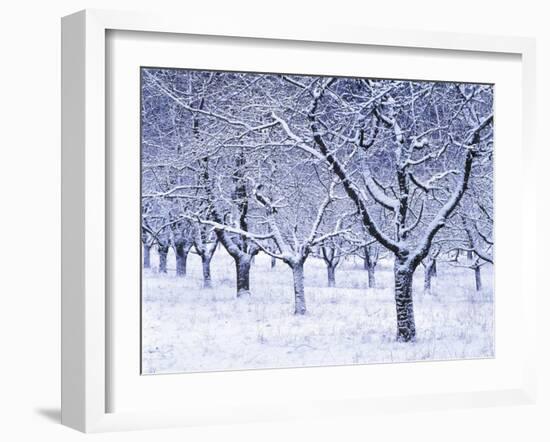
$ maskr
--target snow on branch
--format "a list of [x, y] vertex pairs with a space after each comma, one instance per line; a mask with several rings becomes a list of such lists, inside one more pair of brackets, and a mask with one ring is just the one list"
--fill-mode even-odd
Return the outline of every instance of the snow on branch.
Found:
[[157, 87], [160, 91], [170, 98], [181, 107], [190, 112], [195, 114], [199, 114], [223, 121], [231, 125], [243, 127], [249, 132], [253, 132], [269, 126], [262, 125], [258, 126], [252, 126], [242, 120], [238, 120], [219, 113], [209, 111], [199, 108], [194, 107], [186, 103], [175, 93], [171, 90], [160, 80], [153, 75], [148, 70], [144, 71], [149, 78]]
[[278, 116], [274, 113], [270, 114], [274, 120], [278, 122], [285, 132], [289, 138], [295, 142], [295, 146], [310, 154], [317, 159], [324, 160], [324, 157], [316, 150], [303, 141], [300, 137], [293, 133], [289, 126], [287, 122]]
[[254, 233], [232, 226], [231, 226], [214, 221], [202, 218], [198, 216], [184, 215], [173, 222], [177, 222], [181, 220], [188, 220], [197, 222], [201, 224], [207, 225], [212, 227], [216, 230], [222, 231], [239, 235], [252, 240], [265, 240], [273, 238], [273, 233], [261, 234]]
[[366, 186], [369, 193], [375, 201], [384, 207], [395, 212], [397, 212], [399, 206], [399, 202], [398, 200], [387, 195], [384, 190], [379, 183], [374, 180], [367, 169], [363, 175], [363, 178]]

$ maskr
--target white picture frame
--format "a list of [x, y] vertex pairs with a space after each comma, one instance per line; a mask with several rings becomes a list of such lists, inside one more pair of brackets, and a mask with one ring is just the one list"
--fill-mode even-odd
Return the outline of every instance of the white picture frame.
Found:
[[132, 412], [108, 412], [107, 397], [112, 386], [107, 374], [111, 356], [106, 331], [110, 314], [106, 288], [108, 284], [106, 271], [108, 235], [107, 222], [108, 188], [107, 184], [106, 83], [106, 35], [108, 31], [136, 31], [174, 34], [335, 43], [346, 45], [372, 45], [380, 47], [419, 48], [453, 51], [511, 54], [521, 57], [522, 87], [521, 172], [527, 178], [535, 165], [534, 126], [535, 92], [535, 44], [533, 39], [408, 31], [395, 31], [339, 26], [319, 27], [308, 25], [297, 28], [290, 25], [216, 20], [196, 17], [188, 23], [176, 17], [139, 13], [87, 10], [63, 18], [62, 25], [62, 350], [62, 424], [87, 432], [277, 419], [296, 417], [365, 414], [375, 410], [391, 411], [534, 403], [536, 390], [535, 376], [536, 366], [536, 277], [526, 264], [526, 257], [534, 253], [536, 193], [522, 190], [521, 234], [523, 238], [521, 250], [521, 306], [524, 311], [519, 323], [529, 338], [522, 356], [523, 374], [521, 384], [499, 389], [480, 389], [459, 393], [444, 391], [422, 395], [367, 397], [311, 400], [306, 407], [290, 403], [255, 407], [251, 401], [243, 410], [254, 411], [233, 416], [200, 411], [191, 415], [184, 411]]

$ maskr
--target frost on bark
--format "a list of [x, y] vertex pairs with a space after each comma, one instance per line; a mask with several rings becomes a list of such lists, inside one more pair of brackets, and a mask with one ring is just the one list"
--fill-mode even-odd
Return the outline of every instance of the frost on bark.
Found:
[[481, 291], [482, 289], [481, 270], [481, 266], [477, 265], [474, 269], [475, 275], [475, 279], [476, 291]]
[[250, 295], [250, 279], [251, 257], [243, 255], [235, 259], [236, 273], [237, 280], [236, 283], [237, 293], [237, 297], [241, 297], [243, 296]]
[[151, 245], [147, 244], [143, 244], [143, 268], [148, 269], [150, 268], [150, 255]]
[[335, 274], [336, 266], [332, 265], [327, 265], [328, 286], [329, 287], [335, 287], [336, 283]]
[[424, 294], [432, 294], [432, 279], [436, 274], [437, 270], [436, 269], [437, 258], [441, 250], [442, 249], [439, 246], [433, 247], [426, 257], [422, 262], [422, 266], [424, 267]]
[[397, 340], [403, 342], [408, 342], [414, 340], [416, 335], [416, 329], [415, 324], [413, 303], [412, 284], [414, 269], [402, 259], [396, 258], [394, 266], [395, 288], [395, 297], [397, 320]]
[[142, 228], [142, 232], [141, 239], [142, 237], [143, 255], [143, 269], [149, 269], [151, 265], [150, 262], [150, 254], [154, 241], [153, 237], [149, 234], [145, 228]]
[[233, 259], [235, 264], [236, 278], [236, 296], [240, 297], [251, 294], [250, 287], [250, 271], [252, 263], [252, 258], [259, 252], [259, 248], [250, 240], [245, 236], [247, 232], [243, 230], [243, 234], [230, 234], [220, 222], [220, 228], [213, 228], [219, 240], [229, 254]]
[[429, 270], [425, 266], [424, 273], [424, 293], [427, 294], [431, 294], [431, 274]]
[[[467, 266], [473, 271], [476, 291], [481, 291], [482, 287], [481, 268], [484, 263], [492, 263], [492, 257], [474, 238], [475, 234], [471, 225], [473, 223], [468, 220], [465, 215], [461, 215], [461, 219], [464, 230], [466, 234], [468, 248], [467, 253], [467, 260], [468, 262]], [[492, 249], [493, 242], [486, 237], [476, 228], [477, 232], [477, 237], [481, 237], [486, 244]]]
[[203, 286], [205, 288], [211, 288], [212, 286], [211, 276], [210, 263], [210, 259], [205, 257], [201, 257], [202, 261]]
[[296, 262], [291, 266], [292, 270], [293, 278], [294, 291], [295, 301], [295, 315], [304, 315], [306, 312], [306, 306], [304, 286], [304, 262]]
[[226, 232], [221, 228], [215, 230], [222, 244], [233, 259], [235, 263], [236, 275], [236, 296], [240, 297], [244, 295], [250, 295], [250, 270], [252, 262], [252, 257], [257, 254], [259, 250], [254, 244], [250, 244], [249, 239], [244, 239], [238, 243]]
[[169, 231], [165, 229], [161, 229], [161, 231], [153, 235], [156, 241], [157, 245], [157, 250], [159, 261], [158, 273], [167, 273], [167, 258], [169, 250], [171, 246], [171, 240]]
[[203, 288], [212, 288], [211, 268], [210, 264], [218, 245], [218, 240], [217, 236], [213, 231], [211, 227], [200, 224], [196, 226], [196, 231], [194, 243], [197, 254], [201, 257], [203, 280]]
[[171, 224], [173, 246], [176, 258], [176, 275], [181, 277], [186, 276], [187, 270], [187, 258], [193, 244], [192, 233], [193, 228], [190, 222], [186, 220]]
[[375, 288], [376, 284], [375, 271], [378, 263], [379, 253], [379, 248], [376, 246], [363, 246], [363, 252], [362, 259], [363, 257], [364, 268], [367, 272], [368, 278], [368, 288]]
[[158, 268], [159, 273], [167, 273], [167, 257], [169, 249], [169, 245], [167, 244], [159, 244], [157, 248], [158, 253], [159, 257], [159, 270]]
[[432, 277], [436, 275], [436, 259], [428, 258], [426, 263], [423, 263], [424, 267], [424, 291], [427, 295], [432, 293]]
[[176, 257], [176, 276], [185, 276], [187, 272], [187, 262], [188, 254], [191, 248], [191, 243], [188, 244], [183, 242], [179, 242], [174, 245], [174, 249]]
[[374, 267], [370, 267], [367, 269], [368, 275], [368, 287], [371, 288], [375, 288], [376, 286], [375, 268]]
[[327, 281], [328, 287], [336, 287], [336, 269], [340, 261], [340, 258], [337, 253], [336, 247], [329, 245], [322, 245], [321, 248], [321, 254], [324, 261], [326, 265], [327, 271]]

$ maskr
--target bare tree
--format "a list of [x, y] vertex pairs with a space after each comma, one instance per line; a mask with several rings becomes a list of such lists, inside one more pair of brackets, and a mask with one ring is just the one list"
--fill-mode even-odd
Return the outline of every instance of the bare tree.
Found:
[[438, 256], [442, 248], [437, 246], [432, 248], [422, 262], [424, 269], [424, 294], [432, 294], [432, 278], [437, 275], [436, 264]]
[[331, 244], [325, 244], [320, 247], [322, 257], [327, 267], [328, 287], [336, 287], [336, 278], [335, 276], [336, 268], [340, 262], [341, 258], [335, 245]]
[[[293, 272], [296, 314], [305, 313], [304, 262], [314, 248], [325, 246], [330, 284], [334, 283], [334, 259], [339, 253], [329, 251], [329, 239], [348, 235], [342, 224], [344, 218], [326, 215], [342, 198], [353, 207], [359, 226], [394, 258], [394, 287], [398, 341], [412, 341], [416, 335], [412, 287], [413, 274], [422, 261], [432, 267], [428, 274], [431, 281], [436, 265], [430, 254], [440, 232], [449, 227], [471, 185], [476, 187], [492, 163], [492, 87], [486, 85], [257, 74], [188, 72], [176, 74], [168, 70], [147, 70], [144, 85], [149, 94], [144, 106], [157, 110], [145, 132], [147, 144], [160, 144], [168, 155], [178, 155], [178, 145], [186, 144], [186, 165], [179, 165], [178, 174], [187, 171], [194, 181], [163, 182], [156, 176], [147, 176], [156, 197], [194, 201], [178, 208], [180, 217], [211, 227], [221, 243], [235, 261], [237, 296], [250, 291], [250, 262], [260, 250], [290, 266]], [[370, 285], [374, 285], [374, 272], [380, 251], [374, 246], [366, 255]], [[491, 232], [487, 226], [474, 223], [473, 228], [478, 236], [490, 240]], [[159, 108], [172, 110], [162, 117]]]
[[218, 245], [218, 238], [211, 228], [202, 224], [198, 224], [195, 229], [195, 238], [194, 243], [197, 253], [201, 258], [202, 263], [203, 283], [204, 288], [208, 288], [212, 287], [210, 264]]
[[157, 235], [157, 250], [159, 258], [159, 262], [158, 273], [167, 273], [167, 258], [170, 247], [170, 237], [167, 230], [165, 229]]
[[376, 288], [376, 278], [375, 273], [376, 269], [380, 256], [380, 248], [377, 242], [376, 244], [366, 245], [359, 249], [358, 254], [363, 260], [363, 268], [367, 271], [368, 277], [368, 288]]
[[141, 235], [143, 251], [143, 268], [148, 269], [151, 267], [150, 262], [150, 251], [154, 243], [152, 236], [144, 229], [142, 229], [142, 235]]
[[[321, 227], [324, 217], [329, 206], [337, 200], [335, 193], [336, 181], [332, 181], [326, 188], [316, 189], [326, 193], [322, 198], [317, 197], [303, 198], [300, 194], [304, 189], [301, 182], [297, 180], [295, 187], [289, 186], [290, 194], [297, 199], [290, 204], [279, 193], [278, 198], [274, 198], [263, 184], [257, 185], [254, 192], [257, 203], [263, 208], [263, 220], [269, 229], [269, 238], [276, 244], [277, 252], [273, 252], [260, 241], [257, 242], [264, 252], [286, 263], [292, 270], [294, 285], [295, 307], [295, 314], [302, 315], [306, 313], [306, 303], [304, 285], [304, 265], [308, 257], [315, 247], [323, 244], [330, 239], [340, 235], [346, 231], [340, 227], [345, 214], [336, 220], [331, 231], [323, 233]], [[309, 206], [301, 206], [306, 211], [297, 213], [293, 210], [289, 211], [284, 209], [289, 207], [294, 208], [298, 201]], [[302, 169], [299, 177], [307, 179], [308, 175]]]
[[185, 276], [187, 272], [187, 260], [189, 252], [193, 245], [193, 228], [190, 222], [186, 220], [181, 220], [172, 224], [171, 223], [172, 237], [173, 237], [172, 241], [176, 259], [176, 276]]
[[[288, 138], [298, 148], [325, 162], [341, 181], [347, 194], [355, 205], [369, 234], [394, 255], [395, 296], [397, 317], [397, 340], [412, 341], [416, 334], [412, 290], [412, 280], [415, 269], [428, 254], [434, 238], [457, 207], [467, 189], [474, 158], [481, 155], [482, 147], [492, 135], [492, 100], [482, 96], [492, 94], [491, 88], [474, 88], [466, 98], [463, 90], [456, 93], [445, 85], [440, 92], [432, 83], [414, 87], [411, 82], [383, 82], [359, 81], [360, 87], [342, 79], [326, 78], [314, 82], [307, 89], [312, 99], [307, 114], [313, 147], [306, 134], [299, 135], [283, 117], [273, 114]], [[382, 132], [380, 147], [386, 153], [392, 172], [396, 186], [385, 185], [375, 178], [367, 166], [359, 181], [355, 179], [356, 171], [348, 165], [357, 163], [352, 161], [359, 151], [366, 153], [376, 144], [376, 136]], [[431, 221], [423, 220], [425, 199], [414, 199], [413, 186], [424, 192], [433, 191], [434, 182], [458, 176], [450, 193], [443, 191], [437, 202], [439, 207], [433, 207]], [[359, 103], [362, 109], [370, 109], [371, 140], [365, 141], [365, 118], [358, 109], [344, 114], [352, 114], [353, 118], [336, 120], [345, 94], [350, 88], [357, 97], [359, 91], [365, 96]], [[395, 232], [393, 238], [384, 233], [375, 222], [371, 214], [370, 200], [393, 212], [395, 217]], [[424, 126], [414, 113], [436, 113], [440, 118]], [[461, 170], [449, 169], [446, 160], [450, 154], [455, 157], [462, 154]], [[467, 119], [457, 119], [466, 107], [475, 114], [478, 120], [475, 125], [469, 125]], [[430, 98], [436, 91], [447, 95], [444, 104]], [[482, 97], [480, 106], [465, 106], [475, 96]], [[349, 125], [347, 133], [330, 129], [336, 125]], [[429, 172], [431, 176], [426, 182], [417, 175]], [[435, 165], [441, 159], [439, 172], [427, 165]]]

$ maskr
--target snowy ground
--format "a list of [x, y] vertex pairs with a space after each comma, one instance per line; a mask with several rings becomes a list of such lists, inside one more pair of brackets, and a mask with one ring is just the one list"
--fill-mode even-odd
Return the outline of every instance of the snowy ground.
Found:
[[482, 292], [476, 293], [473, 271], [444, 265], [438, 265], [438, 277], [433, 279], [432, 295], [423, 295], [423, 270], [420, 266], [415, 274], [414, 294], [417, 340], [413, 343], [399, 343], [395, 342], [396, 326], [391, 261], [382, 261], [377, 268], [377, 289], [367, 289], [367, 275], [359, 261], [346, 261], [337, 268], [335, 288], [326, 288], [326, 271], [323, 261], [309, 258], [306, 264], [306, 300], [308, 312], [303, 318], [294, 315], [291, 271], [282, 261], [272, 271], [268, 256], [258, 255], [251, 271], [251, 297], [236, 299], [234, 287], [234, 263], [221, 247], [212, 260], [213, 289], [202, 289], [200, 258], [191, 253], [188, 260], [188, 276], [176, 278], [174, 256], [170, 253], [167, 276], [156, 273], [157, 258], [152, 252], [152, 269], [143, 272], [143, 314], [142, 335], [143, 373], [159, 373], [309, 366], [494, 357], [492, 265], [483, 266], [482, 273], [484, 288]]

